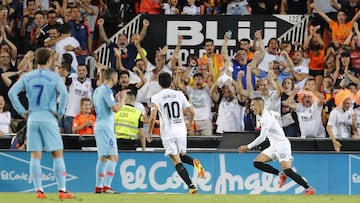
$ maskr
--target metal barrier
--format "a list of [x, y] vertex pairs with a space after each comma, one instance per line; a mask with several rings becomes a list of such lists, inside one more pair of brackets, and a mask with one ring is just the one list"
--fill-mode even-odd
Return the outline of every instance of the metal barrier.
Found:
[[[139, 14], [123, 27], [116, 33], [111, 37], [110, 36], [109, 40], [116, 43], [118, 39], [118, 37], [122, 34], [126, 35], [129, 40], [131, 36], [131, 35], [135, 33], [138, 33], [140, 29], [140, 26], [141, 14]], [[107, 46], [106, 47], [106, 43], [104, 43], [95, 50], [94, 52], [98, 57], [98, 61], [102, 64], [109, 66], [110, 66], [109, 54], [110, 52]]]

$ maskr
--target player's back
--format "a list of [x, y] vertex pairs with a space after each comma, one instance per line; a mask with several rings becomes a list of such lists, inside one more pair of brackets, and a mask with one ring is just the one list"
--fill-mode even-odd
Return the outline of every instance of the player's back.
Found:
[[49, 118], [40, 116], [41, 114], [45, 115], [48, 113], [57, 113], [57, 97], [58, 89], [57, 85], [59, 85], [60, 80], [62, 84], [62, 81], [59, 75], [50, 70], [46, 69], [36, 69], [24, 75], [21, 79], [23, 80], [29, 104], [29, 109], [32, 120], [46, 120]]
[[190, 106], [190, 105], [186, 98], [182, 92], [169, 89], [164, 89], [156, 94], [151, 98], [151, 102], [156, 104], [158, 106], [158, 110], [160, 119], [160, 127], [161, 137], [164, 139], [170, 139], [170, 138], [186, 136], [187, 134], [186, 126], [185, 124], [183, 112], [184, 109]]
[[104, 127], [109, 129], [113, 129], [114, 127], [114, 119], [113, 112], [111, 108], [111, 103], [109, 107], [108, 101], [107, 103], [108, 98], [111, 98], [111, 100], [115, 101], [112, 90], [104, 84], [95, 89], [93, 96], [93, 101], [96, 113], [96, 121], [95, 130], [99, 127]]

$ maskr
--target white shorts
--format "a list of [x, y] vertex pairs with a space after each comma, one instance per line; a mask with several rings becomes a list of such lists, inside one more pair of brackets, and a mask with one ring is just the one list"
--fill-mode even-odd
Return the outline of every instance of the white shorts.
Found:
[[271, 145], [267, 148], [260, 153], [262, 153], [270, 157], [273, 161], [275, 160], [279, 160], [279, 162], [283, 162], [283, 161], [287, 162], [293, 160], [290, 143], [286, 142], [280, 142], [282, 143], [278, 143], [275, 145]]
[[187, 138], [185, 137], [178, 137], [176, 138], [169, 139], [163, 140], [162, 139], [162, 143], [165, 149], [165, 154], [166, 156], [171, 155], [176, 155], [182, 153], [186, 153], [187, 142]]

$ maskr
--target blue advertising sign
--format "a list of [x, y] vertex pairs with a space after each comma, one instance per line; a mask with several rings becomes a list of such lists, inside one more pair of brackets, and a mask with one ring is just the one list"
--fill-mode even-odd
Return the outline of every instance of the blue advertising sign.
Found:
[[[184, 164], [194, 184], [198, 188], [199, 193], [218, 194], [299, 194], [304, 192], [304, 189], [289, 178], [283, 187], [279, 189], [279, 177], [275, 175], [264, 173], [254, 168], [252, 163], [257, 153], [240, 154], [229, 152], [224, 153], [214, 152], [196, 152], [188, 154], [194, 158], [200, 159], [206, 171], [204, 179], [198, 178], [196, 172], [192, 166]], [[177, 173], [171, 161], [161, 152], [120, 152], [120, 158], [112, 186], [115, 191], [134, 193], [141, 192], [186, 193], [188, 188]], [[305, 178], [318, 194], [360, 194], [360, 154], [338, 154], [294, 153], [294, 164], [293, 169]], [[32, 180], [29, 174], [29, 153], [23, 152], [0, 152], [0, 192], [34, 192]], [[67, 170], [67, 188], [73, 192], [93, 192], [95, 185], [95, 168], [97, 160], [96, 152], [78, 151], [80, 152], [65, 152], [65, 159]], [[57, 189], [55, 177], [52, 168], [52, 161], [50, 153], [44, 153], [42, 163], [42, 178], [45, 191], [54, 193]], [[281, 169], [277, 161], [271, 163], [275, 168]]]

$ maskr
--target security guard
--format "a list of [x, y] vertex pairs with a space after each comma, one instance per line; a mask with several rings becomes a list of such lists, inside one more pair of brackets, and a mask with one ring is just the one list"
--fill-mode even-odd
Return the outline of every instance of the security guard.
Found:
[[135, 150], [139, 145], [139, 140], [143, 151], [144, 151], [146, 146], [145, 141], [145, 137], [143, 125], [144, 125], [143, 120], [142, 112], [134, 107], [135, 97], [137, 90], [131, 86], [130, 86], [128, 90], [127, 95], [126, 105], [122, 106], [118, 112], [114, 114], [114, 127], [115, 135], [117, 139], [118, 145], [119, 150]]

